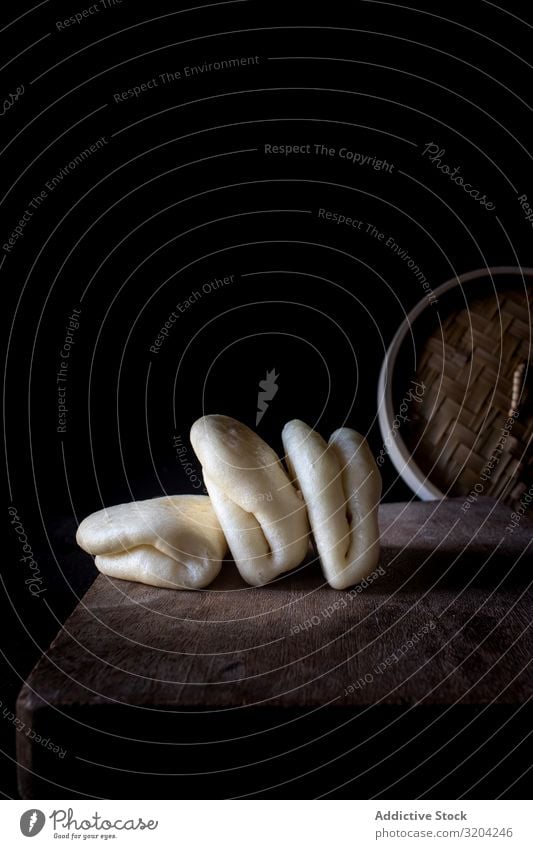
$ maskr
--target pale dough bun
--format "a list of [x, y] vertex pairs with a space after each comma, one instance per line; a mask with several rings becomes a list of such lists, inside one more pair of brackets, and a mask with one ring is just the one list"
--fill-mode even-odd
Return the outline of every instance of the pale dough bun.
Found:
[[94, 556], [97, 568], [106, 575], [160, 587], [179, 589], [198, 589], [206, 586], [218, 575], [227, 547], [223, 532], [208, 497], [199, 495], [176, 495], [116, 505], [92, 514], [79, 525], [76, 538], [81, 548]]
[[203, 467], [204, 482], [226, 537], [231, 552], [241, 575], [248, 583], [257, 586], [265, 584], [279, 575], [299, 565], [307, 554], [309, 528], [303, 500], [292, 485], [276, 453], [253, 431], [235, 419], [221, 415], [207, 415], [196, 421], [192, 427], [190, 437], [194, 449]]
[[291, 477], [303, 494], [315, 543], [327, 581], [334, 588], [343, 589], [360, 581], [374, 570], [378, 562], [380, 549], [379, 542], [378, 510], [381, 493], [381, 479], [376, 463], [364, 438], [351, 428], [340, 428], [331, 435], [329, 443], [302, 421], [293, 420], [284, 427], [282, 437]]

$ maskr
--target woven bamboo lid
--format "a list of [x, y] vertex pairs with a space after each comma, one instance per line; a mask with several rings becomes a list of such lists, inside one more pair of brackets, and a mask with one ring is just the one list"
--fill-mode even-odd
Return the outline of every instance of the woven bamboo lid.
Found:
[[433, 293], [437, 303], [422, 300], [402, 323], [389, 348], [381, 371], [378, 395], [380, 424], [386, 449], [401, 476], [417, 495], [426, 500], [448, 496], [464, 496], [466, 506], [482, 495], [491, 495], [510, 505], [517, 515], [533, 514], [533, 454], [531, 447], [533, 428], [533, 393], [531, 389], [531, 320], [533, 293], [533, 268], [498, 267], [471, 272], [449, 280]]

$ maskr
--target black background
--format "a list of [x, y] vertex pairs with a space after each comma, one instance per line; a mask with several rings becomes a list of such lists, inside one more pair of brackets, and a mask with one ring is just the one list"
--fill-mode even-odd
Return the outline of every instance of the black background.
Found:
[[[373, 224], [408, 252], [435, 288], [453, 275], [486, 265], [533, 264], [531, 233], [516, 196], [532, 192], [529, 141], [531, 122], [531, 27], [520, 4], [419, 4], [419, 9], [369, 2], [323, 4], [231, 2], [181, 10], [173, 3], [121, 3], [60, 32], [55, 23], [90, 5], [49, 1], [34, 10], [26, 3], [3, 6], [3, 45], [2, 98], [24, 84], [24, 95], [2, 116], [2, 245], [31, 200], [63, 166], [103, 135], [108, 142], [72, 172], [46, 198], [9, 254], [2, 249], [0, 274], [9, 334], [5, 389], [8, 501], [19, 513], [45, 580], [46, 594], [32, 599], [21, 579], [20, 550], [4, 562], [6, 643], [5, 705], [12, 705], [22, 680], [96, 573], [91, 561], [77, 554], [72, 534], [80, 518], [104, 505], [192, 489], [173, 446], [178, 433], [187, 445], [189, 425], [204, 412], [226, 413], [255, 426], [258, 383], [274, 367], [280, 389], [257, 430], [279, 451], [282, 424], [298, 416], [326, 435], [344, 423], [366, 433], [376, 454], [381, 448], [375, 389], [383, 355], [397, 326], [425, 291], [404, 263], [371, 234], [318, 218], [323, 207]], [[113, 95], [167, 72], [239, 56], [259, 56], [258, 64], [176, 80], [116, 104]], [[264, 144], [314, 144], [357, 151], [393, 163], [392, 174], [324, 155], [265, 155]], [[73, 308], [82, 309], [68, 368], [66, 433], [58, 433], [56, 379], [67, 320]], [[445, 149], [444, 159], [496, 204], [487, 211], [421, 156], [430, 141]], [[173, 309], [209, 281], [230, 275], [235, 281], [203, 295], [181, 315], [156, 355], [148, 350]], [[2, 720], [6, 795], [15, 796], [13, 728]], [[410, 497], [390, 464], [383, 467], [385, 501]]]

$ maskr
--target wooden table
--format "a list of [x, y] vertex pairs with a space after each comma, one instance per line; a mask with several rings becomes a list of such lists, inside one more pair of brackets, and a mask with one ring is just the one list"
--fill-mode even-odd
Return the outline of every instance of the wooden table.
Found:
[[[429, 503], [386, 504], [381, 507], [382, 553], [380, 567], [366, 585], [341, 593], [324, 585], [319, 567], [313, 562], [265, 588], [246, 587], [232, 563], [226, 563], [215, 584], [201, 592], [165, 590], [99, 576], [30, 675], [19, 696], [19, 785], [24, 798], [64, 798], [73, 796], [203, 798], [254, 794], [273, 797], [366, 796], [456, 798], [461, 792], [480, 797], [504, 790], [527, 765], [526, 744], [521, 742], [531, 725], [528, 678], [532, 525], [525, 520], [510, 534], [506, 529], [510, 510], [482, 497], [465, 513], [460, 499]], [[467, 757], [459, 772], [452, 772]]]

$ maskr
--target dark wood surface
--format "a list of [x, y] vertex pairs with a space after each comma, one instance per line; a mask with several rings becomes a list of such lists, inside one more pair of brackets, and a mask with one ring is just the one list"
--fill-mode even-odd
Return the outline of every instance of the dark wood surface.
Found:
[[[20, 784], [23, 795], [43, 794], [42, 781], [33, 774], [52, 769], [54, 786], [88, 787], [78, 780], [80, 768], [95, 769], [90, 752], [109, 753], [126, 738], [145, 741], [159, 745], [158, 728], [168, 743], [169, 728], [184, 728], [188, 717], [194, 717], [193, 737], [198, 734], [198, 717], [231, 716], [234, 725], [282, 708], [286, 715], [338, 710], [337, 718], [383, 707], [411, 714], [411, 708], [443, 711], [452, 706], [477, 710], [497, 706], [517, 709], [530, 695], [527, 667], [532, 652], [529, 638], [532, 525], [525, 520], [512, 533], [506, 532], [510, 510], [481, 497], [465, 514], [462, 498], [436, 503], [384, 504], [381, 509], [382, 553], [380, 568], [366, 587], [340, 593], [326, 586], [316, 563], [310, 563], [266, 588], [249, 588], [242, 582], [233, 563], [227, 562], [215, 584], [201, 592], [165, 590], [99, 576], [30, 675], [19, 696], [18, 713], [25, 726], [38, 729], [41, 737], [64, 741], [69, 756], [60, 761], [22, 732], [19, 736]], [[199, 743], [210, 741], [203, 729]]]

